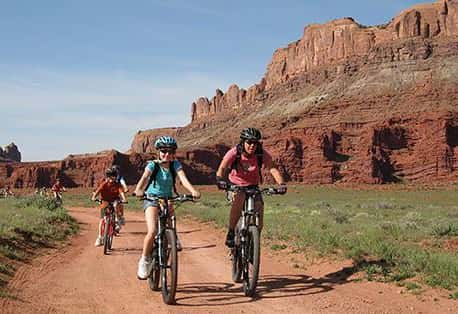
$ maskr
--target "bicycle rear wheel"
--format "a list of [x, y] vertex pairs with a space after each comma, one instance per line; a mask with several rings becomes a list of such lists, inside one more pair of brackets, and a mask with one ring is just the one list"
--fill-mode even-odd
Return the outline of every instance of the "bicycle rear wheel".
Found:
[[176, 244], [176, 235], [174, 229], [166, 229], [164, 233], [163, 258], [165, 264], [161, 268], [161, 284], [163, 301], [167, 304], [174, 304], [177, 284], [178, 266], [178, 260]]
[[249, 226], [247, 235], [246, 250], [243, 273], [244, 271], [244, 280], [243, 287], [245, 295], [252, 297], [255, 293], [259, 274], [260, 256], [260, 240], [259, 229], [255, 226]]

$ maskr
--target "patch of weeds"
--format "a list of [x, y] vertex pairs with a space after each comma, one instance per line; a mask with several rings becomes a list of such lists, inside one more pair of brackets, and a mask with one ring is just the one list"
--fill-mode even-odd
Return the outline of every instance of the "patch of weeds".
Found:
[[282, 250], [286, 249], [287, 247], [287, 245], [283, 244], [273, 244], [272, 246], [271, 244], [271, 249], [275, 251]]
[[0, 254], [1, 254], [6, 257], [14, 260], [23, 261], [25, 258], [25, 254], [20, 252], [14, 248], [8, 245], [2, 245], [4, 246], [0, 246]]
[[426, 281], [427, 284], [433, 287], [436, 287], [441, 286], [445, 288], [447, 287], [444, 287], [444, 284], [441, 279], [437, 276], [431, 275], [433, 276], [428, 276], [425, 281]]
[[450, 299], [457, 300], [458, 300], [458, 292], [454, 292], [456, 293], [453, 293], [449, 295]]
[[336, 208], [329, 208], [328, 211], [329, 215], [339, 224], [349, 223], [351, 215], [347, 212], [340, 210]]
[[399, 282], [409, 278], [411, 278], [415, 276], [415, 274], [409, 270], [404, 268], [400, 268], [398, 272], [392, 275], [392, 279], [395, 281]]
[[11, 266], [7, 264], [0, 263], [0, 273], [7, 275], [11, 275], [10, 276], [13, 274], [14, 268]]
[[325, 201], [319, 201], [321, 202], [317, 202], [311, 205], [313, 205], [315, 207], [324, 209], [322, 208], [331, 208], [331, 204]]
[[421, 288], [421, 286], [414, 282], [406, 282], [404, 285], [405, 288], [410, 291], [415, 290], [417, 290]]
[[366, 272], [368, 281], [385, 281], [389, 280], [390, 268], [384, 265], [377, 263], [365, 263], [367, 264], [363, 264], [362, 269]]
[[458, 235], [458, 226], [448, 223], [447, 224], [443, 224], [435, 225], [432, 230], [430, 234], [436, 237], [454, 236]]
[[394, 209], [396, 207], [395, 204], [394, 204], [390, 202], [385, 201], [381, 201], [376, 204], [376, 209]]

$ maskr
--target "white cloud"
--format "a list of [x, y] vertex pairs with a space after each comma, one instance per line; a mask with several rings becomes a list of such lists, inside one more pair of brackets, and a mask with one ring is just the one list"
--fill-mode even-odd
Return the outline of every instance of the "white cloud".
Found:
[[229, 84], [199, 73], [183, 73], [178, 79], [165, 77], [158, 78], [132, 78], [122, 72], [108, 74], [90, 73], [68, 73], [32, 68], [27, 71], [11, 73], [7, 71], [0, 72], [0, 110], [3, 122], [0, 126], [2, 145], [15, 141], [23, 155], [23, 160], [37, 160], [60, 159], [71, 153], [82, 153], [114, 148], [121, 150], [127, 150], [135, 133], [139, 130], [170, 126], [182, 126], [190, 121], [190, 104], [200, 96], [213, 96], [216, 87]]

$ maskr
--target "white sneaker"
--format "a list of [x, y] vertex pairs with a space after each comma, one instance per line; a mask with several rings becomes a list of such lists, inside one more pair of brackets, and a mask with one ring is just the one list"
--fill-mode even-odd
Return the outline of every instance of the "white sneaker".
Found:
[[176, 245], [177, 251], [182, 251], [182, 246], [181, 242], [178, 237], [177, 235], [176, 240]]
[[142, 257], [139, 261], [138, 264], [137, 278], [141, 280], [143, 280], [147, 279], [150, 274], [153, 265], [151, 261], [152, 260], [147, 260]]
[[103, 244], [103, 239], [101, 237], [97, 237], [96, 242], [95, 240], [95, 245], [96, 247], [104, 245]]

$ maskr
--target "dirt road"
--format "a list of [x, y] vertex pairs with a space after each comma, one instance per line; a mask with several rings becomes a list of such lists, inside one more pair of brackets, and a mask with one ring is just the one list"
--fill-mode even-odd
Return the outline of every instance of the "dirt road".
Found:
[[[176, 306], [163, 305], [160, 293], [151, 291], [146, 282], [136, 279], [136, 268], [146, 227], [141, 213], [127, 213], [127, 224], [119, 237], [114, 239], [114, 250], [110, 256], [104, 256], [102, 248], [94, 248], [98, 218], [94, 209], [84, 208], [73, 208], [70, 213], [80, 222], [82, 233], [70, 241], [69, 245], [62, 249], [52, 251], [21, 267], [8, 286], [17, 295], [17, 299], [0, 299], [1, 313], [240, 313], [455, 313], [457, 302], [446, 298], [444, 293], [431, 291], [418, 296], [402, 292], [406, 289], [390, 284], [357, 281], [351, 274], [351, 264], [333, 262], [308, 265], [303, 257], [291, 255], [285, 256], [263, 249], [258, 296], [254, 299], [244, 297], [240, 284], [233, 284], [230, 275], [230, 262], [223, 244], [224, 233], [208, 225], [182, 219], [178, 221], [179, 235], [184, 247], [179, 256], [179, 274]], [[307, 266], [297, 268], [297, 264]]]

